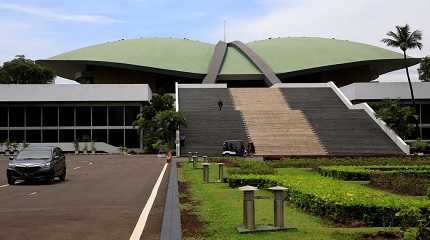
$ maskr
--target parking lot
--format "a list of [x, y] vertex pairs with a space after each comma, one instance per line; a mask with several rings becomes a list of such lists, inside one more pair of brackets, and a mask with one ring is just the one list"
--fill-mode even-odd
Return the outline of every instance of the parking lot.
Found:
[[[7, 186], [6, 171], [8, 159], [0, 156], [0, 239], [14, 240], [32, 239], [30, 240], [47, 239], [104, 239], [129, 239], [137, 223], [143, 209], [164, 166], [164, 161], [151, 156], [93, 155], [80, 156], [66, 155], [67, 175], [65, 183], [57, 181], [51, 185], [43, 183], [19, 183], [13, 186]], [[153, 206], [146, 223], [141, 239], [159, 239], [168, 174], [166, 170]]]

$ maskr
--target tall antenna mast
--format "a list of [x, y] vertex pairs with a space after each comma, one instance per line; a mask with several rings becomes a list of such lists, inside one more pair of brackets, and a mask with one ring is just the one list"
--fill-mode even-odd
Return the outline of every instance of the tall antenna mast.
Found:
[[224, 42], [226, 42], [226, 20], [224, 20]]

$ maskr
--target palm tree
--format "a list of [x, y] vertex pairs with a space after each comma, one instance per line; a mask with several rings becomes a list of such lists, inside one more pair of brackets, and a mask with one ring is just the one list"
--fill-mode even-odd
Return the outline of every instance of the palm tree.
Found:
[[[407, 76], [410, 90], [411, 94], [412, 102], [416, 110], [416, 113], [418, 113], [418, 109], [415, 101], [412, 84], [411, 83], [408, 66], [406, 51], [409, 49], [413, 49], [417, 48], [421, 50], [423, 46], [421, 42], [422, 38], [422, 32], [418, 30], [411, 32], [410, 27], [407, 23], [405, 26], [396, 26], [396, 32], [391, 31], [386, 34], [391, 38], [385, 38], [381, 40], [388, 46], [400, 48], [403, 52], [405, 63], [404, 61]], [[415, 122], [416, 126], [417, 136], [421, 137], [418, 124], [418, 118]]]

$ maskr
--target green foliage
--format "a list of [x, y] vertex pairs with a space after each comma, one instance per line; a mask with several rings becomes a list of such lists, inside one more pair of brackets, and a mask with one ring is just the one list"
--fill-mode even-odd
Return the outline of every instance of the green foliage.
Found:
[[233, 165], [237, 167], [233, 168], [228, 168], [227, 172], [231, 175], [239, 174], [242, 175], [250, 174], [267, 175], [271, 175], [276, 174], [275, 170], [271, 165], [267, 163], [262, 161], [250, 160], [240, 159], [242, 160], [234, 160], [234, 161]]
[[390, 99], [385, 99], [380, 105], [380, 106], [376, 112], [376, 116], [386, 122], [388, 126], [392, 129], [404, 139], [412, 132], [414, 128], [411, 124], [415, 122], [416, 118], [415, 113], [415, 109], [411, 107], [407, 106], [402, 106], [397, 98], [396, 100]]
[[155, 94], [152, 99], [149, 105], [144, 106], [142, 111], [133, 123], [133, 126], [137, 127], [139, 135], [143, 134], [143, 140], [145, 151], [149, 153], [154, 153], [160, 151], [160, 145], [164, 152], [175, 143], [173, 142], [176, 130], [179, 126], [186, 126], [185, 118], [182, 113], [174, 111], [173, 105], [174, 101], [172, 95], [159, 95]]
[[172, 96], [167, 94], [161, 95], [156, 94], [152, 97], [151, 102], [151, 104], [155, 111], [155, 112], [159, 112], [169, 110], [173, 110], [173, 108], [174, 100]]
[[421, 210], [419, 208], [413, 207], [406, 207], [397, 212], [395, 215], [399, 220], [400, 218], [400, 226], [405, 228], [406, 227], [411, 227], [416, 226], [418, 225], [418, 221], [422, 218]]
[[185, 118], [181, 112], [177, 112], [173, 110], [167, 110], [159, 112], [158, 112], [155, 117], [155, 121], [157, 125], [157, 132], [158, 132], [161, 139], [162, 140], [170, 146], [173, 146], [174, 142], [173, 140], [175, 136], [176, 130], [181, 126], [186, 126], [186, 123]]
[[353, 220], [365, 222], [370, 226], [399, 226], [402, 222], [406, 221], [413, 224], [410, 220], [411, 215], [401, 216], [395, 216], [402, 209], [413, 207], [419, 209], [424, 214], [430, 214], [427, 209], [430, 205], [430, 201], [426, 200], [421, 200], [413, 197], [401, 196], [374, 189], [369, 188], [365, 186], [349, 182], [339, 181], [334, 179], [322, 177], [312, 172], [300, 169], [283, 169], [279, 171], [279, 175], [234, 175], [228, 177], [228, 182], [230, 186], [235, 187], [242, 185], [253, 185], [261, 187], [267, 187], [277, 185], [287, 187], [287, 199], [299, 207], [309, 212], [329, 219], [338, 222], [348, 222]]
[[23, 56], [17, 56], [16, 58], [10, 61], [4, 63], [0, 70], [0, 83], [7, 84], [39, 84], [52, 83], [56, 75], [52, 70], [48, 68], [35, 63], [33, 60], [27, 59]]
[[322, 167], [318, 168], [320, 175], [333, 178], [350, 181], [365, 181], [370, 180], [372, 173], [378, 172], [387, 176], [394, 176], [398, 175], [409, 176], [414, 176], [424, 178], [430, 178], [430, 165], [410, 166], [394, 166], [386, 165], [384, 166], [330, 166]]
[[285, 158], [279, 161], [274, 161], [270, 163], [276, 168], [285, 168], [289, 167], [296, 168], [317, 168], [320, 166], [334, 166], [338, 165], [345, 166], [359, 166], [382, 165], [430, 165], [430, 158], [423, 157], [423, 158], [412, 159], [409, 157], [361, 157], [357, 158], [321, 158], [303, 159]]
[[426, 195], [429, 200], [430, 198], [430, 183], [427, 188], [427, 192]]
[[425, 196], [426, 194], [427, 187], [430, 183], [430, 172], [392, 172], [388, 173], [379, 171], [370, 173], [370, 181], [369, 185], [377, 188], [386, 190], [397, 193], [415, 196]]
[[422, 32], [418, 30], [411, 32], [410, 27], [407, 23], [405, 26], [396, 26], [396, 30], [395, 32], [391, 31], [386, 34], [390, 38], [385, 38], [381, 41], [383, 42], [388, 46], [393, 47], [397, 47], [401, 49], [403, 51], [405, 51], [409, 49], [416, 49], [414, 48], [422, 49], [423, 45], [421, 42], [422, 38]]
[[426, 82], [430, 81], [430, 56], [428, 56], [424, 58], [420, 64], [420, 66], [418, 70], [419, 75], [419, 79], [425, 82]]
[[426, 150], [427, 146], [427, 142], [422, 140], [423, 139], [417, 139], [412, 145], [412, 146], [416, 152], [424, 152], [422, 151]]

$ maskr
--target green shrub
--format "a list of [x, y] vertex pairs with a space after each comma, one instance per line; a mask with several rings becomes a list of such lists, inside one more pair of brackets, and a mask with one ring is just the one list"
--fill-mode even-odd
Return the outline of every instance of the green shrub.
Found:
[[380, 172], [385, 175], [390, 176], [408, 176], [427, 179], [430, 179], [430, 166], [426, 165], [416, 166], [393, 166], [387, 165], [385, 166], [329, 166], [319, 167], [318, 170], [322, 176], [331, 177], [338, 179], [352, 181], [368, 181], [371, 177], [371, 173]]
[[419, 209], [424, 214], [429, 214], [430, 201], [417, 199], [412, 197], [400, 196], [353, 183], [340, 181], [333, 179], [323, 177], [309, 171], [298, 169], [281, 169], [279, 175], [268, 175], [264, 176], [252, 175], [236, 175], [228, 177], [228, 182], [231, 187], [237, 187], [243, 185], [251, 185], [263, 188], [279, 185], [288, 188], [287, 192], [287, 199], [304, 210], [336, 222], [349, 222], [353, 220], [362, 221], [366, 223], [370, 226], [398, 226], [405, 220], [403, 215], [395, 216], [399, 211], [406, 208], [413, 207]]
[[370, 175], [370, 186], [372, 186], [381, 189], [392, 191], [397, 193], [410, 195], [415, 196], [426, 196], [427, 186], [429, 185], [430, 181], [428, 178], [423, 178], [416, 174], [409, 174], [395, 173], [391, 172], [387, 174], [383, 172], [372, 172]]
[[325, 158], [303, 159], [285, 158], [281, 160], [277, 161], [272, 161], [271, 164], [276, 168], [317, 168], [320, 166], [358, 166], [381, 165], [430, 165], [430, 157], [418, 157], [414, 158], [408, 157], [402, 157], [371, 157], [341, 158]]
[[267, 163], [262, 161], [249, 160], [245, 160], [241, 159], [243, 160], [235, 160], [232, 162], [233, 168], [228, 168], [227, 171], [229, 175], [234, 175], [238, 174], [243, 175], [250, 174], [267, 175], [276, 174], [275, 170], [272, 166]]
[[427, 146], [427, 142], [426, 142], [421, 139], [417, 139], [412, 145], [413, 148], [415, 152], [424, 152], [422, 151], [426, 150]]
[[427, 194], [426, 194], [428, 199], [430, 199], [430, 183], [427, 188]]

